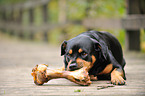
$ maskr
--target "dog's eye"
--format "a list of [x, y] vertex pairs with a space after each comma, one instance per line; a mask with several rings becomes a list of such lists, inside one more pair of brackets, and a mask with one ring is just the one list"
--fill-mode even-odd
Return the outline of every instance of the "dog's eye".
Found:
[[82, 52], [81, 55], [82, 57], [86, 57], [88, 54], [86, 52]]

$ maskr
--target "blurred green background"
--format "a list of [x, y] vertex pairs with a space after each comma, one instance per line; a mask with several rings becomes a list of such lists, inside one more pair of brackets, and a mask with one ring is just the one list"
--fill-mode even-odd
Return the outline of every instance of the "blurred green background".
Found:
[[[64, 6], [66, 6], [66, 9], [64, 9], [66, 18], [65, 18], [64, 22], [68, 21], [79, 22], [86, 18], [114, 18], [118, 19], [122, 18], [126, 16], [126, 4], [125, 0], [66, 0], [65, 3], [68, 3]], [[48, 39], [49, 43], [59, 45], [64, 41], [62, 40], [67, 40], [72, 38], [77, 35], [88, 30], [86, 27], [80, 24], [75, 24], [71, 23], [64, 26], [59, 26], [49, 30]], [[60, 2], [63, 0], [50, 0], [48, 4], [47, 5], [48, 10], [47, 21], [50, 24], [57, 24], [61, 22], [61, 20], [59, 20], [60, 10], [60, 5], [64, 3], [64, 2]], [[125, 30], [123, 29], [111, 29], [93, 28], [93, 30], [103, 31], [107, 31], [111, 33], [117, 37], [124, 49], [125, 43]], [[39, 26], [43, 24], [43, 22], [41, 6], [39, 6], [34, 9], [34, 13], [35, 15], [33, 24], [36, 26]], [[0, 6], [5, 5], [13, 5], [15, 4], [27, 2], [33, 0], [0, 0]], [[23, 14], [22, 23], [24, 25], [28, 25], [29, 23], [28, 10], [25, 10]], [[41, 42], [43, 39], [43, 35], [41, 31], [39, 31], [34, 34], [34, 41]], [[141, 41], [142, 51], [145, 52], [145, 33], [143, 29], [141, 31]], [[28, 33], [26, 31], [24, 40], [28, 40], [28, 36], [27, 38]], [[6, 33], [6, 34], [2, 32], [0, 35], [4, 35], [9, 36], [9, 33]], [[14, 17], [16, 17], [19, 15], [18, 12], [15, 12]], [[12, 38], [15, 38], [20, 39], [15, 36]], [[35, 0], [32, 1], [35, 2]]]

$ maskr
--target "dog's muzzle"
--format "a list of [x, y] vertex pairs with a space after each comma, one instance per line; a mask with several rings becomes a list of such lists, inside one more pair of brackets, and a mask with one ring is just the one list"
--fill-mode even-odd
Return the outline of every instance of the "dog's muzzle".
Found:
[[69, 70], [71, 70], [72, 71], [78, 69], [78, 67], [76, 63], [72, 63], [71, 65], [70, 63]]

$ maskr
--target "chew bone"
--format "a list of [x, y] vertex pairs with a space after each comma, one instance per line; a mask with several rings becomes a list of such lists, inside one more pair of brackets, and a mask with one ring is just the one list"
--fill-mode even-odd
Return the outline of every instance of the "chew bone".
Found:
[[72, 71], [64, 71], [57, 69], [50, 69], [46, 68], [49, 67], [45, 64], [39, 64], [41, 65], [36, 65], [32, 70], [31, 76], [32, 74], [34, 81], [34, 83], [37, 85], [42, 85], [52, 79], [61, 78], [65, 78], [71, 81], [80, 85], [90, 85], [91, 83], [90, 78], [88, 72], [87, 72], [85, 67], [82, 68], [78, 70]]

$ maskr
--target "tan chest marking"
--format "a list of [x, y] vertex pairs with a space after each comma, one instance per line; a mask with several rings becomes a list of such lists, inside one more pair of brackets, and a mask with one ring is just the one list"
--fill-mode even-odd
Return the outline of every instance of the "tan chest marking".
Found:
[[112, 71], [113, 67], [113, 65], [112, 64], [108, 64], [103, 71], [99, 73], [99, 75], [106, 74], [110, 73]]

